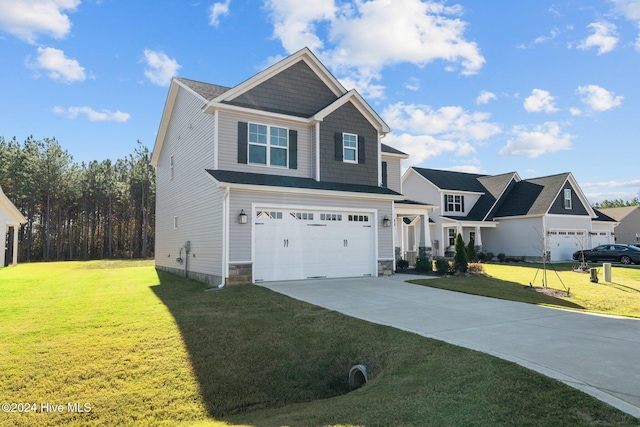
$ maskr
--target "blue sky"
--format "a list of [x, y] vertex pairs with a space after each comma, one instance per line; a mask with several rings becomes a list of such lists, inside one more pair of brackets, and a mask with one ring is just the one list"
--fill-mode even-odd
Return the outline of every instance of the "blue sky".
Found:
[[356, 88], [393, 130], [383, 141], [412, 155], [405, 167], [412, 165], [489, 174], [517, 171], [523, 179], [571, 171], [592, 203], [617, 198], [628, 200], [640, 196], [640, 0], [530, 1], [465, 0], [440, 2], [423, 0], [232, 0], [216, 1], [0, 0], [0, 47], [3, 77], [0, 81], [0, 134], [6, 138], [55, 137], [77, 162], [121, 158], [133, 152], [138, 140], [152, 149], [172, 75], [227, 86], [238, 84], [278, 60], [307, 45], [347, 88]]

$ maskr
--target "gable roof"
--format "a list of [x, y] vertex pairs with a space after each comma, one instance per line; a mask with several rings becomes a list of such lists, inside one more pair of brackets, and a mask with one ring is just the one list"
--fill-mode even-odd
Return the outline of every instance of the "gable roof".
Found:
[[616, 220], [616, 221], [620, 221], [632, 213], [636, 211], [640, 211], [640, 206], [625, 206], [627, 207], [609, 208], [602, 208], [595, 211], [605, 214], [610, 217]]
[[570, 172], [559, 174], [529, 179], [518, 182], [510, 192], [504, 202], [496, 212], [494, 218], [502, 217], [523, 216], [540, 216], [548, 213], [552, 205], [559, 195], [568, 180], [585, 209], [587, 214], [592, 218], [596, 218], [596, 215], [588, 203], [586, 198]]
[[384, 154], [401, 156], [405, 158], [409, 158], [409, 155], [401, 151], [382, 143], [381, 144], [381, 152]]
[[[8, 198], [3, 191], [0, 186], [0, 206], [5, 208], [5, 209], [13, 219], [16, 223], [23, 224], [27, 222], [27, 220], [22, 214]], [[3, 226], [4, 228], [4, 223]]]
[[189, 88], [202, 98], [205, 101], [209, 101], [216, 98], [230, 90], [232, 88], [202, 82], [188, 79], [175, 77], [174, 79], [178, 82]]
[[600, 210], [594, 208], [594, 211], [597, 217], [593, 219], [595, 220], [593, 221], [612, 222], [620, 222], [615, 219], [614, 218], [607, 215]]

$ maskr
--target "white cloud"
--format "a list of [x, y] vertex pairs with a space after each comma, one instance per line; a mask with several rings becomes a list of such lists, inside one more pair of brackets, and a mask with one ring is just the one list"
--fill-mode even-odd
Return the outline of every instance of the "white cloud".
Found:
[[475, 102], [479, 105], [484, 104], [488, 104], [489, 101], [498, 99], [497, 98], [497, 97], [494, 93], [486, 91], [482, 91], [476, 99]]
[[556, 29], [553, 30], [551, 30], [550, 34], [547, 36], [541, 36], [537, 37], [534, 41], [534, 44], [537, 44], [545, 42], [549, 40], [553, 40], [561, 33]]
[[571, 140], [576, 137], [567, 133], [562, 133], [560, 127], [557, 122], [547, 122], [542, 125], [536, 126], [533, 130], [529, 130], [521, 126], [514, 126], [513, 131], [515, 137], [507, 142], [507, 145], [500, 150], [498, 154], [502, 157], [521, 156], [526, 156], [530, 158], [535, 158], [546, 153], [555, 152], [561, 150], [569, 150], [572, 145]]
[[570, 108], [569, 110], [572, 116], [578, 116], [582, 115], [582, 110], [581, 110], [577, 108]]
[[589, 183], [581, 184], [581, 188], [616, 188], [635, 187], [640, 186], [640, 179], [625, 181], [621, 182], [617, 181], [611, 181], [603, 182]]
[[382, 114], [384, 119], [392, 129], [396, 129], [414, 134], [437, 135], [441, 138], [462, 141], [481, 141], [491, 137], [501, 132], [501, 128], [497, 124], [488, 122], [490, 118], [490, 113], [475, 112], [470, 113], [458, 106], [446, 106], [434, 111], [429, 105], [409, 104], [399, 102], [386, 107]]
[[67, 84], [86, 80], [85, 70], [77, 60], [67, 58], [62, 50], [49, 47], [37, 47], [37, 57], [34, 63], [29, 64], [29, 66], [46, 70], [49, 72], [49, 77]]
[[[274, 25], [274, 36], [282, 41], [285, 50], [291, 53], [307, 46], [319, 54], [324, 63], [332, 67], [337, 74], [359, 83], [362, 88], [381, 88], [375, 82], [380, 79], [380, 72], [384, 67], [401, 63], [413, 63], [421, 67], [436, 60], [442, 60], [460, 67], [463, 75], [476, 74], [485, 62], [476, 43], [464, 39], [466, 23], [458, 18], [462, 11], [461, 6], [447, 6], [433, 1], [415, 0], [384, 0], [356, 1], [336, 6], [335, 0], [320, 0], [313, 2], [301, 2], [297, 0], [268, 0], [266, 4]], [[378, 90], [375, 96], [370, 93], [362, 93], [369, 99], [384, 94]], [[322, 38], [332, 45], [325, 48]]]
[[219, 25], [219, 21], [221, 17], [229, 15], [230, 0], [223, 1], [225, 2], [214, 3], [209, 9], [209, 19], [210, 17], [209, 25], [216, 27]]
[[524, 107], [527, 112], [544, 112], [549, 113], [559, 111], [555, 106], [555, 98], [548, 91], [539, 89], [533, 89], [532, 93], [529, 97], [525, 98]]
[[398, 135], [391, 133], [385, 139], [385, 143], [410, 155], [411, 164], [420, 164], [430, 158], [435, 157], [447, 152], [455, 152], [458, 148], [458, 144], [452, 141], [438, 139], [428, 135], [412, 135], [404, 133]]
[[615, 8], [621, 13], [630, 21], [640, 21], [640, 0], [611, 0], [615, 4]]
[[483, 169], [479, 166], [473, 165], [458, 165], [460, 166], [455, 166], [449, 167], [446, 169], [453, 171], [466, 173], [477, 174], [481, 174], [483, 173]]
[[156, 51], [145, 49], [144, 52], [145, 62], [148, 68], [145, 68], [144, 75], [153, 83], [160, 86], [165, 86], [169, 85], [173, 76], [177, 75], [177, 71], [181, 67], [175, 59], [171, 59], [164, 53], [160, 51]]
[[68, 35], [72, 24], [64, 11], [74, 11], [80, 3], [80, 0], [1, 0], [0, 5], [0, 28], [9, 33], [29, 43], [36, 43], [39, 34], [47, 35], [57, 39], [62, 39]]
[[616, 27], [614, 24], [605, 21], [588, 24], [588, 28], [592, 29], [594, 33], [588, 37], [576, 47], [583, 50], [587, 50], [593, 47], [598, 47], [598, 55], [610, 52], [614, 49], [619, 40], [616, 34]]
[[412, 77], [407, 81], [404, 85], [405, 88], [412, 91], [416, 91], [420, 89], [420, 81], [418, 78]]
[[70, 107], [66, 109], [59, 106], [53, 108], [53, 113], [64, 115], [71, 119], [75, 119], [80, 115], [85, 115], [89, 121], [104, 121], [125, 122], [129, 120], [130, 114], [119, 111], [113, 112], [108, 110], [96, 111], [87, 106], [75, 107]]
[[585, 86], [579, 86], [576, 92], [584, 96], [582, 100], [591, 110], [599, 112], [606, 111], [618, 106], [621, 105], [624, 98], [623, 96], [616, 96], [612, 93], [601, 87], [596, 85], [589, 85]]

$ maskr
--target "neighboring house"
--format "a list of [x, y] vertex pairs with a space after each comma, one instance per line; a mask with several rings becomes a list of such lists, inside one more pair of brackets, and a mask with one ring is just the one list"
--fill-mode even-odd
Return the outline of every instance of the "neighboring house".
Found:
[[156, 140], [151, 162], [157, 169], [157, 192], [155, 261], [157, 268], [195, 278], [213, 285], [320, 277], [375, 276], [393, 273], [395, 259], [394, 202], [402, 200], [400, 162], [408, 156], [380, 142], [391, 129], [355, 90], [346, 90], [306, 47], [232, 88], [178, 78], [172, 80]]
[[7, 197], [0, 186], [0, 232], [3, 240], [0, 245], [0, 267], [12, 265], [17, 265], [18, 245], [18, 229], [20, 225], [26, 223], [26, 219]]
[[412, 167], [402, 176], [402, 192], [407, 198], [429, 206], [431, 222], [427, 230], [420, 233], [429, 236], [423, 242], [431, 241], [431, 245], [425, 249], [435, 256], [448, 256], [453, 253], [456, 235], [460, 233], [465, 241], [473, 240], [477, 249], [486, 252], [503, 253], [507, 256], [536, 260], [542, 259], [544, 252], [551, 261], [570, 260], [574, 251], [613, 241], [614, 220], [594, 211], [571, 173], [522, 180], [516, 172], [492, 176]]
[[615, 228], [615, 242], [623, 244], [640, 244], [640, 206], [627, 206], [629, 207], [610, 208], [600, 209], [601, 212], [614, 219], [619, 223]]

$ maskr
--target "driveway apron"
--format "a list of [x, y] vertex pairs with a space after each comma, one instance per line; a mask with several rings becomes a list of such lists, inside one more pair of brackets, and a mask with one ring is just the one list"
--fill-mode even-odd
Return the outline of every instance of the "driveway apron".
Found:
[[390, 326], [431, 338], [490, 354], [516, 363], [568, 384], [640, 419], [640, 320], [589, 314], [470, 295], [410, 284], [404, 281], [419, 278], [407, 275], [394, 275], [386, 277], [372, 277], [261, 283], [264, 287], [293, 298], [374, 323]]

